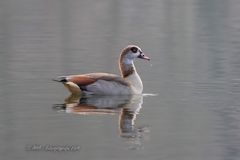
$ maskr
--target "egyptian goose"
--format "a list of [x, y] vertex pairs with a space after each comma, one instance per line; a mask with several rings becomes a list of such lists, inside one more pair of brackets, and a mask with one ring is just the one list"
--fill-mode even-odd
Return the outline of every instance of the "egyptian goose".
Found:
[[63, 76], [58, 77], [52, 80], [59, 82], [62, 82], [67, 89], [73, 94], [78, 94], [78, 95], [82, 93], [86, 94], [109, 95], [122, 95], [141, 94], [143, 89], [143, 85], [140, 77], [137, 72], [133, 62], [135, 58], [145, 59], [146, 61], [151, 59], [143, 54], [142, 50], [138, 46], [134, 45], [130, 45], [123, 49], [119, 59], [119, 67], [121, 72], [121, 76], [113, 74], [105, 73], [93, 73], [77, 75]]

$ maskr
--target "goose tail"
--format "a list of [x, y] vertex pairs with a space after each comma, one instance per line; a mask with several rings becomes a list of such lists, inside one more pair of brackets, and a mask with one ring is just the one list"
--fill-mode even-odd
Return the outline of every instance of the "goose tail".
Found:
[[61, 83], [67, 82], [66, 76], [61, 76], [54, 78], [51, 80], [58, 82], [63, 82]]

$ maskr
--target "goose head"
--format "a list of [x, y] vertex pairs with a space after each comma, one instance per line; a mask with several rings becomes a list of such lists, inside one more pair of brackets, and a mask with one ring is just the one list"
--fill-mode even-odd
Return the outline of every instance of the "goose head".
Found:
[[128, 46], [122, 50], [119, 61], [119, 67], [123, 77], [125, 78], [126, 77], [132, 74], [136, 71], [135, 67], [133, 63], [134, 59], [138, 59], [136, 58], [147, 60], [149, 61], [150, 59], [151, 58], [147, 57], [141, 49], [141, 48], [135, 45], [130, 45]]
[[128, 46], [122, 50], [122, 52], [120, 56], [120, 62], [123, 63], [127, 64], [132, 63], [135, 58], [138, 58], [146, 60], [150, 60], [150, 58], [146, 56], [145, 55], [141, 49], [141, 48], [135, 45], [130, 45]]

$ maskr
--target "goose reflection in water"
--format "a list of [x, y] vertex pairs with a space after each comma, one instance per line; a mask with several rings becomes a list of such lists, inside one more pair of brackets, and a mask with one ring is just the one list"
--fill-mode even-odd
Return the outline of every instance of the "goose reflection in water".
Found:
[[141, 127], [135, 128], [135, 122], [143, 103], [143, 95], [114, 96], [84, 96], [80, 97], [78, 96], [72, 95], [65, 99], [65, 104], [58, 104], [54, 105], [54, 109], [56, 109], [59, 111], [64, 111], [67, 113], [71, 113], [83, 115], [119, 115], [119, 122], [118, 127], [120, 132], [120, 136], [125, 139], [130, 146], [130, 149], [137, 149], [142, 148], [142, 142], [146, 137], [146, 136], [149, 131], [148, 127]]

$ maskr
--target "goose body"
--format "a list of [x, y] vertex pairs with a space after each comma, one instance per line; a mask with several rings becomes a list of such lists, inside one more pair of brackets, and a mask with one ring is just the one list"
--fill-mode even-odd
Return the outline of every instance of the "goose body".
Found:
[[52, 80], [63, 83], [66, 88], [73, 94], [79, 94], [83, 93], [86, 94], [109, 95], [124, 95], [137, 94], [141, 94], [143, 89], [143, 85], [140, 77], [138, 74], [134, 65], [134, 59], [139, 58], [147, 60], [150, 60], [150, 58], [146, 57], [138, 46], [130, 45], [123, 49], [119, 59], [119, 67], [121, 72], [121, 76], [113, 74], [107, 73], [91, 73], [78, 75], [60, 76]]

